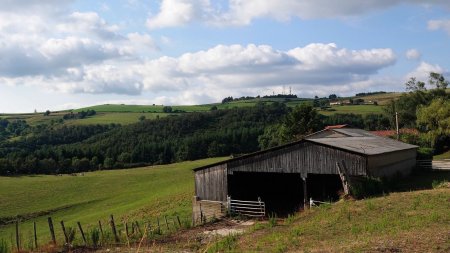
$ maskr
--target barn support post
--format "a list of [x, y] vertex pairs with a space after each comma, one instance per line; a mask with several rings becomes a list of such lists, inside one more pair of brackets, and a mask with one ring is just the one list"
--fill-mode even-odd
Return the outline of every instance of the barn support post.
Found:
[[304, 209], [306, 209], [308, 205], [308, 200], [307, 189], [307, 185], [306, 176], [304, 177], [302, 177], [303, 187], [303, 199]]

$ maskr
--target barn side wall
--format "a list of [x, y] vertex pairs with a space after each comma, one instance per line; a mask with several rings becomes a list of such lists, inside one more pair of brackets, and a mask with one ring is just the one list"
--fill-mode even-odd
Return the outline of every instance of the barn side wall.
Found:
[[192, 217], [194, 225], [199, 224], [206, 222], [212, 221], [215, 219], [220, 218], [226, 215], [227, 212], [226, 208], [227, 202], [215, 201], [201, 200], [196, 196], [194, 196], [193, 203], [193, 210]]
[[227, 199], [227, 163], [221, 164], [208, 168], [201, 170], [195, 172], [195, 193], [197, 197], [201, 200], [226, 201]]
[[400, 173], [404, 176], [410, 174], [411, 170], [416, 164], [416, 149], [408, 149], [410, 150], [405, 150], [372, 156], [368, 156], [368, 171], [371, 176], [378, 177], [390, 177], [399, 173]]
[[344, 160], [346, 164], [348, 174], [356, 176], [367, 175], [366, 168], [366, 157], [356, 154], [308, 142], [303, 142], [280, 149], [258, 154], [242, 159], [235, 160], [228, 163], [228, 173], [231, 174], [236, 171], [245, 172], [261, 172], [284, 173], [299, 173], [306, 178], [308, 173], [319, 174], [338, 174], [336, 166], [336, 162], [340, 162]]

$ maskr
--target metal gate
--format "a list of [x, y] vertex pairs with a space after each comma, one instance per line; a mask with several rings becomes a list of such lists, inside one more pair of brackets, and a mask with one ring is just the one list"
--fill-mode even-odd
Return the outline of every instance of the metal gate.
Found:
[[265, 204], [259, 197], [257, 201], [238, 200], [232, 199], [229, 197], [227, 198], [228, 208], [230, 212], [235, 214], [239, 214], [252, 217], [266, 217]]

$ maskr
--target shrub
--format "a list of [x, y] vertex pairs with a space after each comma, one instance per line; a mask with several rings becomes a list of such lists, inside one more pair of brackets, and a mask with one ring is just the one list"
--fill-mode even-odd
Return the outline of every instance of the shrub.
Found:
[[9, 252], [9, 248], [7, 243], [4, 239], [0, 239], [0, 253], [7, 253]]
[[67, 231], [68, 243], [71, 244], [72, 244], [73, 240], [74, 242], [76, 231], [76, 229], [72, 227], [67, 227]]
[[444, 188], [448, 188], [450, 187], [450, 183], [446, 180], [433, 180], [432, 185], [433, 189]]
[[420, 160], [425, 160], [432, 159], [433, 157], [433, 149], [431, 148], [424, 148], [422, 147], [417, 150], [417, 159]]
[[269, 220], [268, 220], [270, 228], [271, 227], [272, 227], [276, 226], [277, 222], [276, 218], [277, 218], [275, 214], [271, 214], [270, 216], [269, 214]]
[[384, 186], [380, 179], [368, 177], [369, 178], [364, 178], [361, 180], [353, 183], [350, 190], [352, 196], [358, 199], [379, 195], [383, 193], [384, 191]]
[[100, 236], [100, 232], [98, 228], [94, 228], [88, 232], [89, 236], [90, 239], [93, 247], [95, 247], [99, 246]]

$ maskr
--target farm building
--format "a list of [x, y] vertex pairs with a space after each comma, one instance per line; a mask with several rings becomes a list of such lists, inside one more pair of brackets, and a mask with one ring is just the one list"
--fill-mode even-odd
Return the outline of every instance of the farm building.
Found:
[[242, 204], [251, 206], [254, 201], [260, 200], [266, 212], [282, 215], [297, 210], [307, 203], [310, 198], [317, 200], [333, 200], [338, 198], [338, 192], [343, 190], [342, 172], [348, 177], [389, 177], [399, 173], [404, 175], [409, 174], [416, 162], [416, 154], [417, 146], [408, 144], [391, 139], [377, 136], [366, 131], [349, 127], [345, 125], [340, 125], [326, 128], [299, 141], [194, 169], [195, 175], [195, 194], [193, 206], [194, 220], [205, 218], [213, 216], [218, 217], [224, 214], [234, 200]]

